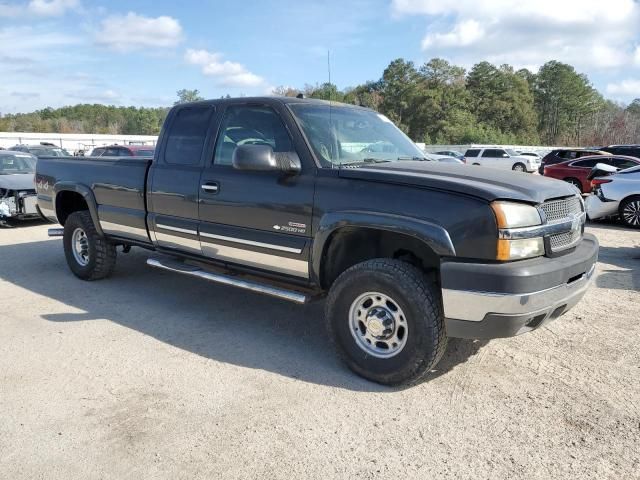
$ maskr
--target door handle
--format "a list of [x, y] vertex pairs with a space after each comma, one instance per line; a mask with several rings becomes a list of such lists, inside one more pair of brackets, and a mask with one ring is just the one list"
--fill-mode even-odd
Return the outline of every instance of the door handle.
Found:
[[211, 193], [214, 194], [218, 193], [219, 189], [219, 185], [216, 183], [206, 183], [202, 185], [201, 186], [202, 190], [207, 193]]

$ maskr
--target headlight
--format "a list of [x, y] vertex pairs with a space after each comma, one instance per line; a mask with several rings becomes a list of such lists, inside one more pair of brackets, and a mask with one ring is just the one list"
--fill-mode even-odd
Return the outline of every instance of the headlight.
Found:
[[497, 224], [499, 229], [524, 227], [540, 225], [542, 220], [538, 211], [535, 207], [526, 204], [513, 202], [501, 201], [497, 201], [490, 204], [496, 216]]
[[494, 212], [499, 232], [499, 237], [497, 241], [497, 249], [496, 256], [497, 260], [515, 260], [534, 257], [544, 255], [545, 252], [544, 241], [542, 237], [525, 238], [514, 238], [519, 229], [526, 229], [526, 227], [534, 227], [542, 224], [542, 220], [538, 211], [535, 207], [521, 203], [502, 201], [492, 202], [491, 206]]

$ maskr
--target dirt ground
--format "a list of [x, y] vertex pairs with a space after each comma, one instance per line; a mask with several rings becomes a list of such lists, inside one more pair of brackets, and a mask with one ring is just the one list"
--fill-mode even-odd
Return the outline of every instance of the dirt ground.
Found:
[[602, 244], [595, 285], [576, 308], [547, 327], [519, 337], [486, 342], [452, 340], [444, 359], [425, 384], [406, 389], [384, 388], [355, 376], [337, 361], [324, 334], [321, 303], [302, 308], [275, 299], [147, 268], [144, 262], [149, 253], [135, 249], [128, 255], [120, 255], [115, 276], [105, 281], [87, 284], [73, 277], [66, 266], [60, 239], [47, 239], [45, 224], [0, 230], [0, 479], [280, 478], [285, 479], [328, 478], [543, 478], [640, 478], [640, 234], [608, 223], [588, 226]]

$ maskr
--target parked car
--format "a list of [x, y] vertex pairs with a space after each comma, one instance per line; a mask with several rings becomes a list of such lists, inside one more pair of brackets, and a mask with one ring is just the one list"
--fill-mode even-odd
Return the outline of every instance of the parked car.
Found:
[[28, 153], [37, 157], [38, 158], [46, 156], [55, 156], [57, 157], [68, 156], [71, 154], [65, 149], [45, 142], [45, 144], [35, 145], [17, 145], [9, 149], [12, 151], [16, 151], [21, 152]]
[[[47, 158], [38, 162], [36, 180], [39, 208], [47, 218], [64, 226], [50, 231], [53, 236], [61, 235], [68, 268], [82, 280], [99, 280], [113, 273], [118, 247], [138, 246], [164, 255], [147, 260], [149, 266], [302, 303], [325, 296], [327, 330], [340, 356], [356, 373], [382, 384], [416, 383], [443, 357], [448, 337], [482, 338], [507, 337], [533, 330], [565, 313], [579, 301], [590, 284], [598, 252], [597, 238], [584, 232], [585, 215], [581, 196], [565, 182], [501, 171], [426, 161], [423, 152], [386, 117], [364, 107], [289, 97], [260, 97], [208, 101], [176, 105], [168, 112], [153, 159], [137, 158]], [[372, 157], [368, 151], [346, 151], [347, 144], [393, 144], [393, 153]]]
[[640, 158], [640, 145], [635, 144], [633, 145], [612, 145], [600, 148], [601, 150], [615, 155], [629, 156], [637, 158]]
[[601, 150], [593, 149], [554, 149], [546, 155], [543, 158], [539, 168], [539, 173], [544, 176], [544, 167], [546, 166], [555, 164], [588, 156], [599, 155], [609, 155], [610, 153]]
[[640, 164], [640, 159], [629, 157], [609, 155], [601, 155], [597, 156], [588, 156], [582, 157], [576, 160], [572, 160], [552, 165], [545, 166], [544, 171], [544, 176], [563, 180], [573, 185], [582, 193], [587, 193], [591, 192], [591, 182], [588, 177], [593, 168], [597, 164], [602, 164], [609, 165], [618, 169], [626, 169]]
[[538, 163], [541, 163], [542, 160], [542, 156], [535, 152], [523, 151], [522, 152], [518, 152], [520, 156], [530, 157], [535, 159]]
[[520, 155], [512, 149], [497, 147], [489, 148], [476, 148], [468, 149], [465, 154], [467, 164], [476, 165], [500, 169], [506, 169], [521, 172], [535, 172], [538, 167], [538, 163], [533, 158]]
[[593, 192], [586, 200], [586, 211], [590, 219], [596, 219], [614, 215], [618, 215], [621, 222], [625, 225], [636, 229], [640, 228], [640, 166], [635, 166], [604, 177], [597, 177], [592, 180]]
[[464, 164], [465, 160], [464, 154], [458, 151], [452, 150], [446, 150], [442, 151], [435, 152], [436, 156], [437, 155], [447, 156], [455, 158], [463, 162]]
[[5, 225], [7, 220], [18, 219], [39, 218], [36, 206], [36, 194], [34, 182], [34, 176], [37, 158], [33, 155], [26, 153], [7, 150], [1, 150], [0, 155], [0, 224]]
[[457, 158], [450, 156], [436, 154], [428, 153], [423, 154], [425, 155], [425, 156], [428, 160], [446, 163], [464, 164], [465, 163], [461, 160]]
[[90, 156], [97, 157], [153, 157], [155, 149], [153, 146], [129, 145], [125, 146], [121, 145], [112, 145], [110, 146], [97, 147], [93, 149]]

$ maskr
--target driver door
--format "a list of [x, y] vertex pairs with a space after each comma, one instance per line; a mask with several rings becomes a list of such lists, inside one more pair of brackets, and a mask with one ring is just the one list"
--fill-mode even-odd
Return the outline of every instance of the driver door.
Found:
[[276, 153], [295, 151], [292, 135], [275, 106], [251, 103], [229, 104], [223, 113], [212, 159], [208, 159], [201, 176], [199, 198], [199, 234], [203, 254], [213, 259], [298, 277], [307, 278], [311, 233], [311, 224], [315, 177], [313, 169], [303, 163], [301, 172], [292, 176], [278, 171], [260, 172], [234, 169], [232, 165], [233, 154], [237, 146], [247, 144], [270, 145]]

